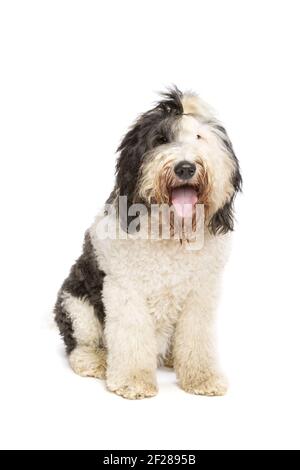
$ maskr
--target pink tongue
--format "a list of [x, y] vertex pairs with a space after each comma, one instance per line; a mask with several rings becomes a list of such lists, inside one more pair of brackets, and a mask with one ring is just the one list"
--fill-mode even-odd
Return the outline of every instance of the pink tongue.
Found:
[[195, 190], [191, 188], [184, 187], [175, 188], [172, 192], [172, 203], [175, 209], [178, 216], [183, 217], [191, 217], [193, 212], [193, 207], [196, 203], [198, 198], [197, 199], [197, 194]]

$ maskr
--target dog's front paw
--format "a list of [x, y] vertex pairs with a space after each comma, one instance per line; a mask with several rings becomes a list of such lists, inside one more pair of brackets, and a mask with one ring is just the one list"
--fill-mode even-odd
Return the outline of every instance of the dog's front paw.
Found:
[[128, 379], [123, 381], [123, 383], [117, 385], [113, 384], [108, 378], [107, 385], [108, 389], [113, 392], [122, 397], [128, 399], [139, 399], [156, 396], [158, 389], [152, 374], [147, 371], [138, 371], [130, 376]]
[[180, 383], [182, 389], [189, 393], [198, 395], [213, 396], [222, 396], [226, 394], [228, 387], [227, 381], [222, 375], [218, 374], [210, 374], [206, 377], [196, 378], [189, 380], [185, 380]]

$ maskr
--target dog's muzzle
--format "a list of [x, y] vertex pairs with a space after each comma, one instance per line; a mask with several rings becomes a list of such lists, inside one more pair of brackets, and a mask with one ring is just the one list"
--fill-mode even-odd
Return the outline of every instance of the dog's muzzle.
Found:
[[180, 186], [174, 188], [171, 192], [171, 196], [172, 204], [176, 212], [179, 217], [191, 217], [193, 214], [193, 209], [198, 199], [197, 192], [193, 186], [189, 186], [189, 180], [192, 179], [196, 172], [196, 166], [193, 162], [189, 162], [184, 160], [176, 164], [174, 168], [174, 172], [177, 178], [179, 183], [182, 182]]

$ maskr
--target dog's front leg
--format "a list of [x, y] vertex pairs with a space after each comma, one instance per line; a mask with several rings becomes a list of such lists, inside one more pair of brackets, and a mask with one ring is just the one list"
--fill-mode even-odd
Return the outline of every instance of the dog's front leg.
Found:
[[186, 301], [183, 312], [176, 326], [174, 348], [174, 365], [180, 386], [187, 392], [195, 394], [213, 396], [224, 395], [227, 389], [226, 381], [219, 371], [215, 349], [214, 330], [214, 316], [215, 304], [213, 292], [200, 289], [198, 292], [194, 291], [190, 293]]
[[153, 321], [147, 308], [145, 299], [133, 284], [123, 285], [107, 276], [103, 291], [103, 298], [106, 312], [105, 329], [105, 339], [108, 353], [107, 360], [107, 372], [106, 377], [108, 389], [128, 399], [137, 399], [154, 396], [157, 392], [156, 378], [157, 352]]

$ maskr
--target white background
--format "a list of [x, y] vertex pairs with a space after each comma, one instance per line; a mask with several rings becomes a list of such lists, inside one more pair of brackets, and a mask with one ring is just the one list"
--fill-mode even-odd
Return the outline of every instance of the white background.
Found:
[[[300, 102], [299, 45], [300, 39], [298, 1], [201, 1], [197, 0], [131, 1], [26, 1], [2, 0], [0, 4], [0, 62], [1, 256], [0, 339], [1, 383], [0, 446], [6, 448], [193, 449], [300, 448], [299, 424], [300, 420], [299, 261], [299, 116]], [[50, 317], [57, 292], [72, 263], [80, 253], [84, 232], [107, 197], [113, 185], [115, 152], [121, 136], [138, 113], [148, 108], [156, 98], [155, 92], [173, 83], [182, 89], [194, 89], [217, 109], [233, 141], [244, 175], [244, 193], [237, 200], [237, 223], [231, 260], [225, 272], [223, 295], [219, 311], [219, 332], [222, 363], [232, 385], [226, 397], [213, 399], [189, 395], [179, 389], [173, 372], [159, 371], [158, 376], [160, 389], [158, 397], [141, 401], [127, 401], [108, 392], [103, 382], [78, 377], [68, 367], [61, 342]]]

